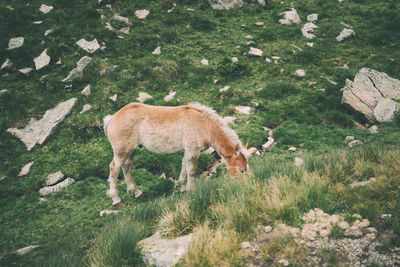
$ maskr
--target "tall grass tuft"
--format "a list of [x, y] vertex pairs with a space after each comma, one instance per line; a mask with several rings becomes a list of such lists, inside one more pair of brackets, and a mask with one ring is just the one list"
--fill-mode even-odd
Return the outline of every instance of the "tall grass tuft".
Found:
[[88, 258], [90, 266], [95, 267], [109, 267], [113, 266], [117, 267], [122, 266], [136, 266], [142, 262], [137, 246], [137, 242], [150, 234], [151, 234], [151, 229], [141, 224], [139, 224], [131, 221], [125, 217], [112, 224], [108, 225], [98, 237], [89, 251]]

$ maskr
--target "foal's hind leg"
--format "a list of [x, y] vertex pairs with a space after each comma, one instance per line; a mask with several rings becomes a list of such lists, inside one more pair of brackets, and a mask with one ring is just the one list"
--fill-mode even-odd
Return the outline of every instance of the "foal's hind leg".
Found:
[[181, 185], [181, 192], [184, 192], [185, 190], [187, 177], [186, 168], [186, 161], [185, 156], [182, 161], [182, 167], [178, 181], [179, 185]]
[[196, 173], [197, 161], [198, 158], [200, 153], [198, 152], [186, 152], [185, 150], [184, 160], [187, 162], [185, 162], [187, 178], [187, 182], [184, 192], [185, 190], [189, 191], [193, 189], [194, 187], [194, 177]]
[[126, 158], [119, 157], [115, 155], [114, 156], [114, 157], [110, 164], [110, 174], [108, 180], [110, 185], [110, 189], [107, 191], [107, 195], [112, 198], [113, 203], [112, 204], [112, 205], [116, 205], [120, 203], [121, 201], [120, 197], [118, 196], [117, 181], [121, 168], [124, 163], [126, 159]]
[[125, 163], [122, 167], [124, 176], [127, 186], [127, 192], [129, 193], [133, 193], [136, 199], [137, 198], [141, 196], [143, 192], [137, 188], [132, 176], [132, 167], [134, 152], [133, 152], [131, 156], [125, 161]]

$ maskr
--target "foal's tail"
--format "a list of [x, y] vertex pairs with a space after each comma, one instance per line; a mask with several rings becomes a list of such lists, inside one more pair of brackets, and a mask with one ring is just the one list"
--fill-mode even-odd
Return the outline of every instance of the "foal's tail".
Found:
[[107, 137], [107, 130], [108, 126], [112, 119], [112, 115], [108, 115], [104, 117], [103, 120], [103, 125], [105, 134]]

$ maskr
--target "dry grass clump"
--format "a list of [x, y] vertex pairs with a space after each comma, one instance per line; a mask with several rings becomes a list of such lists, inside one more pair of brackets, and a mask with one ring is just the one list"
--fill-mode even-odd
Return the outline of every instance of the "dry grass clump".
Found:
[[163, 236], [170, 237], [176, 237], [181, 235], [186, 234], [192, 231], [194, 226], [194, 221], [190, 213], [189, 207], [187, 201], [181, 201], [176, 204], [176, 209], [172, 211], [173, 210], [168, 210], [164, 212], [161, 218], [159, 223], [160, 231]]
[[221, 228], [214, 230], [209, 226], [209, 222], [205, 222], [194, 230], [194, 236], [192, 242], [190, 243], [188, 252], [183, 260], [182, 266], [240, 266], [244, 265], [244, 253], [239, 244], [238, 234], [234, 230]]

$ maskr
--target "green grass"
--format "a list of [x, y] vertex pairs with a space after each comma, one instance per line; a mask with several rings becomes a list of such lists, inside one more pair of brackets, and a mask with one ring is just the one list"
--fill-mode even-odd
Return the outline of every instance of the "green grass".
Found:
[[[106, 30], [105, 21], [118, 29], [127, 25], [113, 19], [113, 12], [95, 1], [79, 1], [51, 0], [45, 4], [55, 6], [49, 14], [43, 14], [38, 10], [42, 2], [4, 0], [0, 6], [0, 65], [8, 58], [13, 62], [13, 68], [0, 70], [0, 88], [9, 91], [0, 95], [0, 177], [7, 177], [0, 181], [0, 265], [76, 266], [81, 265], [140, 265], [140, 256], [119, 249], [111, 250], [106, 247], [111, 243], [135, 251], [136, 241], [151, 234], [165, 215], [170, 214], [171, 236], [199, 230], [214, 241], [213, 245], [194, 248], [203, 252], [218, 245], [221, 232], [233, 233], [231, 242], [238, 242], [254, 234], [253, 226], [267, 217], [274, 222], [282, 221], [300, 226], [302, 213], [317, 207], [329, 213], [358, 213], [369, 219], [378, 230], [393, 231], [392, 245], [398, 246], [399, 226], [398, 152], [400, 119], [390, 124], [380, 125], [378, 135], [354, 128], [354, 122], [368, 123], [362, 116], [341, 103], [341, 87], [363, 67], [370, 67], [399, 79], [400, 65], [396, 60], [400, 55], [399, 14], [394, 11], [400, 7], [397, 1], [352, 0], [343, 2], [318, 0], [292, 2], [304, 22], [307, 14], [318, 13], [313, 49], [305, 44], [310, 41], [301, 35], [301, 25], [284, 26], [279, 24], [279, 14], [291, 8], [291, 3], [272, 0], [264, 7], [252, 5], [230, 10], [211, 10], [207, 1], [176, 1], [177, 7], [169, 14], [160, 1], [114, 1], [112, 8], [133, 23], [129, 35]], [[195, 192], [180, 195], [171, 181], [157, 178], [163, 173], [176, 179], [180, 173], [182, 154], [158, 155], [139, 148], [135, 156], [133, 176], [144, 193], [143, 198], [135, 199], [128, 195], [121, 174], [119, 185], [123, 205], [117, 208], [125, 213], [99, 218], [99, 210], [111, 209], [111, 200], [106, 196], [108, 171], [113, 152], [102, 130], [102, 118], [136, 99], [139, 92], [146, 92], [154, 97], [145, 103], [156, 105], [181, 105], [196, 101], [210, 106], [222, 116], [237, 116], [234, 128], [242, 141], [258, 148], [267, 141], [268, 134], [262, 127], [270, 127], [277, 142], [271, 152], [251, 159], [252, 175], [245, 181], [229, 181], [224, 167], [219, 167], [216, 175], [208, 179], [197, 177]], [[47, 141], [28, 152], [22, 142], [5, 131], [11, 127], [24, 127], [32, 117], [39, 119], [47, 110], [72, 97], [77, 97], [78, 101], [71, 114], [57, 128]], [[88, 54], [74, 43], [82, 38], [106, 43], [106, 49], [89, 55], [93, 60], [85, 70], [83, 76], [73, 81], [69, 88], [62, 81], [81, 57]], [[39, 202], [39, 191], [47, 174], [58, 171], [78, 181], [69, 188], [49, 197], [47, 202]], [[33, 59], [47, 48], [52, 61], [46, 68], [23, 75], [17, 69], [34, 66]], [[341, 43], [336, 43], [335, 38], [343, 28], [341, 21], [353, 26], [357, 36]], [[213, 163], [214, 155], [200, 155], [197, 174], [201, 174]], [[367, 179], [377, 177], [376, 186], [350, 189], [349, 183]], [[350, 150], [344, 140], [348, 134], [364, 142], [364, 147]], [[241, 265], [237, 244], [232, 248], [226, 248], [221, 253]], [[9, 38], [23, 36], [26, 40], [21, 48], [7, 50]], [[26, 256], [13, 255], [12, 251], [30, 245], [41, 245]], [[235, 114], [235, 105], [252, 106], [253, 114], [248, 116]], [[22, 167], [30, 161], [34, 161], [29, 175], [22, 178], [16, 177]], [[247, 56], [250, 46], [262, 49], [265, 53], [261, 58]], [[135, 17], [134, 12], [139, 9], [150, 9], [150, 14], [144, 21]], [[299, 169], [292, 164], [295, 156], [303, 157], [305, 165]], [[120, 67], [113, 72], [100, 76], [100, 71], [116, 64]], [[381, 223], [376, 217], [384, 213], [393, 214], [390, 220]], [[87, 84], [91, 84], [91, 93], [88, 98], [79, 93]], [[306, 69], [307, 75], [301, 78], [292, 74], [299, 68]], [[171, 102], [162, 99], [172, 90], [178, 92]], [[277, 64], [265, 62], [265, 57], [280, 56]], [[84, 104], [92, 104], [92, 110], [79, 114]], [[295, 155], [286, 150], [293, 145], [300, 151]], [[161, 55], [150, 54], [157, 46], [161, 46]], [[267, 200], [261, 197], [267, 192], [276, 198]], [[107, 99], [114, 94], [119, 95], [116, 102]], [[219, 92], [220, 87], [231, 86], [227, 92]], [[42, 36], [47, 29], [55, 30], [46, 37]], [[294, 54], [292, 44], [302, 48]], [[199, 62], [205, 58], [210, 66], [204, 66]], [[333, 85], [320, 75], [335, 81], [338, 85]], [[231, 57], [238, 57], [238, 62], [232, 64]], [[264, 22], [265, 27], [254, 25], [259, 21]], [[111, 256], [122, 261], [109, 261]], [[32, 24], [41, 19], [43, 24]], [[249, 33], [253, 39], [244, 39]], [[344, 63], [351, 68], [342, 69]]]

